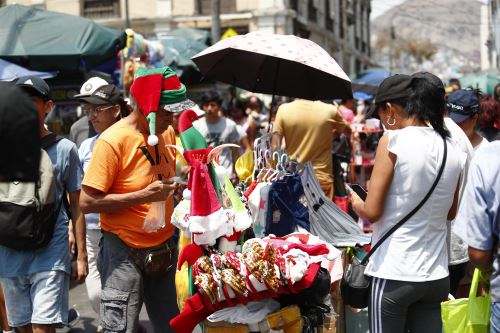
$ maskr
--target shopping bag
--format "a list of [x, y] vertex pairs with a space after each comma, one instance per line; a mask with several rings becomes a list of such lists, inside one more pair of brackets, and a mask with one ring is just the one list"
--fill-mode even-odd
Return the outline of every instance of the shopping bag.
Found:
[[480, 271], [475, 268], [468, 300], [467, 298], [452, 300], [441, 303], [441, 314], [444, 333], [485, 333], [489, 332], [488, 327], [490, 316], [490, 295], [482, 296], [477, 297], [477, 293], [479, 282], [479, 277]]

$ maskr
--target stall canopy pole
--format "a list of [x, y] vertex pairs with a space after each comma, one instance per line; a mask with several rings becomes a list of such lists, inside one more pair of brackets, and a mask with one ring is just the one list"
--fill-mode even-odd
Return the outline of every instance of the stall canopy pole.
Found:
[[125, 0], [125, 27], [126, 29], [130, 28], [130, 24], [129, 9], [129, 0]]

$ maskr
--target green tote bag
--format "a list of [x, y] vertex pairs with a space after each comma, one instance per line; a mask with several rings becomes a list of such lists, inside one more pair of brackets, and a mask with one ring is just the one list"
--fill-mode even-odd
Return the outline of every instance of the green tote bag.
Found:
[[468, 300], [467, 298], [452, 300], [441, 303], [441, 314], [444, 333], [489, 333], [488, 329], [490, 316], [490, 295], [477, 297], [477, 293], [479, 282], [479, 277], [480, 271], [475, 268]]

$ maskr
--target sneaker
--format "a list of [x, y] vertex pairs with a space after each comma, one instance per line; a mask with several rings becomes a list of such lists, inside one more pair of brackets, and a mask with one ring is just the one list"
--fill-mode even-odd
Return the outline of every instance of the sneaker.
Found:
[[98, 325], [96, 329], [96, 333], [102, 333], [103, 331], [103, 327], [100, 325]]
[[70, 308], [68, 311], [68, 324], [66, 325], [61, 325], [57, 327], [57, 333], [67, 333], [73, 328], [76, 326], [80, 319], [80, 316], [78, 312], [75, 308]]

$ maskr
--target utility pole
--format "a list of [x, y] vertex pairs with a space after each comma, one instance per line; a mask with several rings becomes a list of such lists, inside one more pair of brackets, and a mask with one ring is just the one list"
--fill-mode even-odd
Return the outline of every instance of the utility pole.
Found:
[[394, 63], [393, 65], [394, 58], [393, 60], [394, 54], [394, 42], [396, 38], [394, 25], [391, 24], [390, 31], [390, 41], [389, 60], [389, 66], [390, 66], [389, 70], [392, 72], [394, 68]]
[[220, 39], [221, 30], [220, 9], [220, 0], [211, 0], [211, 8], [212, 16], [211, 33], [212, 43], [214, 44], [218, 42]]
[[129, 0], [125, 0], [125, 27], [126, 29], [130, 28], [130, 24], [129, 9]]

